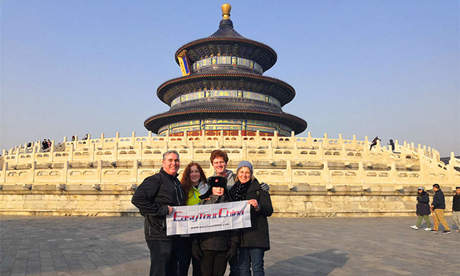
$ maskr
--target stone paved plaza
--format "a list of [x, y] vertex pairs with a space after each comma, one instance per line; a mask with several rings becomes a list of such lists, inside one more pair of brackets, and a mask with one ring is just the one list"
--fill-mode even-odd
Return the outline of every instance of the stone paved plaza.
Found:
[[[441, 275], [460, 275], [460, 233], [442, 234], [411, 230], [408, 226], [414, 224], [416, 218], [304, 218], [300, 219], [270, 218], [271, 248], [265, 259], [266, 275]], [[0, 217], [0, 235], [1, 239], [0, 256], [0, 275], [148, 275], [149, 253], [143, 237], [143, 219], [139, 217], [7, 217]]]

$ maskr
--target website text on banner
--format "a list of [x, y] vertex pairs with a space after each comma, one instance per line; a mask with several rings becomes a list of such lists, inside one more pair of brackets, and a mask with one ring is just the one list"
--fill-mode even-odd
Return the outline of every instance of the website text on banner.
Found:
[[223, 203], [204, 205], [183, 206], [175, 207], [172, 213], [166, 217], [167, 235], [189, 234], [211, 232], [243, 228], [251, 227], [250, 210], [250, 206], [247, 201], [238, 201], [236, 202]]

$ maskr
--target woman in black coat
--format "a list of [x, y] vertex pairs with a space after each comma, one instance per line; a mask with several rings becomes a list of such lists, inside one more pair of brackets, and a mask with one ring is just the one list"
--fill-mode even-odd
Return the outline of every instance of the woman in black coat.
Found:
[[410, 226], [411, 228], [415, 230], [419, 229], [422, 223], [423, 219], [424, 219], [426, 223], [426, 228], [423, 230], [427, 231], [431, 231], [431, 224], [429, 216], [431, 212], [430, 209], [429, 201], [429, 197], [428, 193], [425, 192], [423, 187], [419, 187], [418, 189], [417, 202], [416, 208], [417, 220], [416, 225]]
[[267, 217], [272, 216], [273, 210], [270, 196], [268, 192], [261, 189], [261, 186], [255, 177], [253, 177], [253, 168], [251, 163], [247, 161], [243, 161], [239, 163], [237, 170], [237, 180], [234, 185], [230, 190], [230, 195], [234, 201], [248, 200], [248, 202], [251, 206], [251, 227], [240, 230], [240, 245], [238, 257], [238, 265], [241, 276], [251, 276], [251, 268], [254, 276], [264, 276], [264, 252], [270, 249], [269, 234], [269, 230]]

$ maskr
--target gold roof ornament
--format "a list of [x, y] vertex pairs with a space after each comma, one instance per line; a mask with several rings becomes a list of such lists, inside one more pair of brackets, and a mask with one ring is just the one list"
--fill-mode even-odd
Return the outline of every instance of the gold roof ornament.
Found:
[[222, 19], [225, 20], [229, 20], [230, 18], [231, 5], [227, 3], [226, 3], [221, 6], [222, 12]]

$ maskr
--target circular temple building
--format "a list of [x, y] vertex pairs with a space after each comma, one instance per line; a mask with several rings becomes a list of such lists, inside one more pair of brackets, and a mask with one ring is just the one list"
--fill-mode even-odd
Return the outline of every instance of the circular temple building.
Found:
[[219, 25], [219, 29], [211, 36], [193, 41], [179, 48], [175, 55], [176, 62], [180, 65], [183, 76], [168, 81], [159, 86], [157, 90], [157, 96], [170, 107], [169, 111], [148, 118], [144, 123], [147, 129], [159, 135], [198, 135], [202, 134], [211, 135], [223, 133], [225, 135], [254, 135], [258, 130], [260, 135], [272, 135], [276, 132], [281, 136], [290, 136], [292, 131], [296, 134], [303, 132], [307, 127], [307, 123], [303, 119], [283, 112], [281, 108], [295, 97], [295, 91], [293, 87], [282, 81], [274, 78], [263, 76], [264, 72], [271, 68], [276, 62], [277, 54], [272, 48], [264, 44], [244, 37], [234, 30], [230, 15], [231, 6], [225, 3], [222, 7], [222, 19]]

